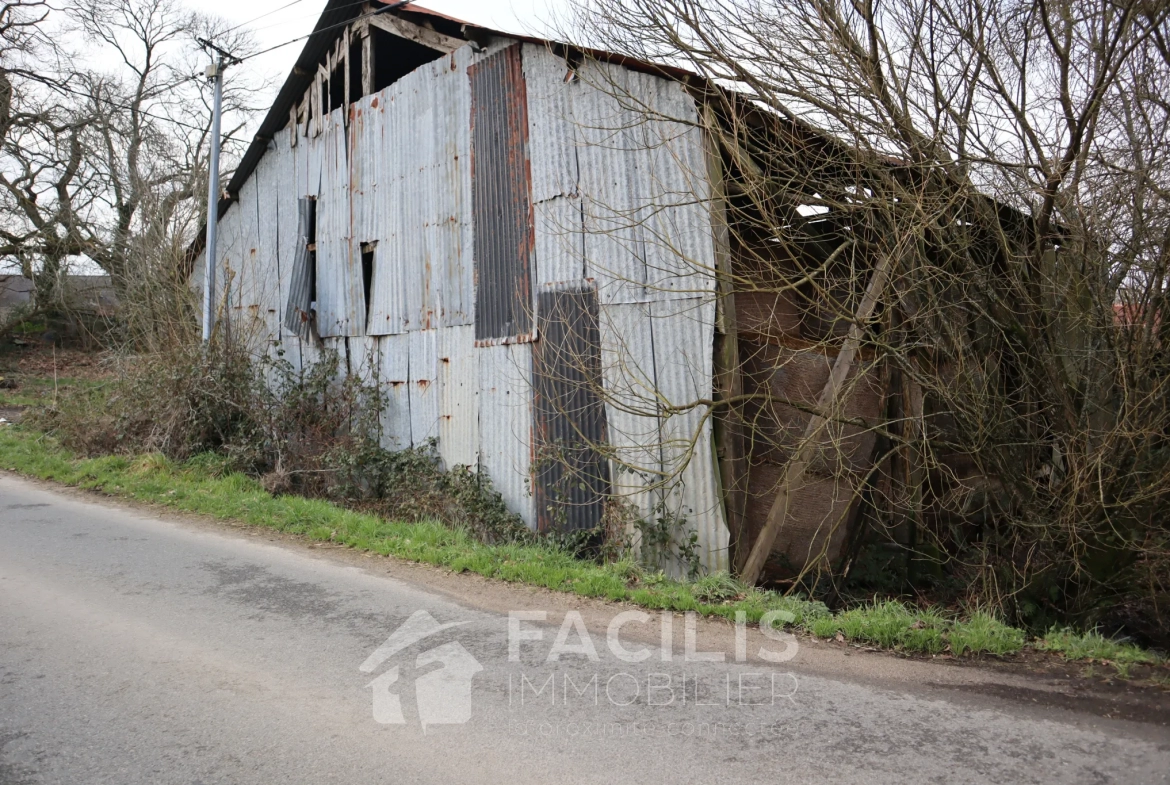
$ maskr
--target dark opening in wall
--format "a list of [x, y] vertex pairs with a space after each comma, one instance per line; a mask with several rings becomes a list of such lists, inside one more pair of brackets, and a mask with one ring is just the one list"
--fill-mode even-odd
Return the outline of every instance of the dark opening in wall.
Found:
[[329, 114], [329, 97], [328, 80], [321, 80], [320, 85], [320, 106], [321, 118], [318, 118], [318, 122], [317, 126], [319, 130], [322, 128], [321, 119]]
[[365, 323], [368, 331], [368, 324], [371, 305], [371, 298], [374, 268], [374, 253], [375, 243], [361, 243], [361, 257], [365, 310]]
[[357, 102], [363, 95], [362, 72], [362, 43], [360, 38], [354, 38], [349, 49], [349, 103]]
[[284, 322], [286, 329], [305, 339], [314, 339], [316, 335], [315, 315], [317, 294], [316, 212], [316, 201], [314, 197], [302, 197], [298, 203], [298, 242], [289, 279], [289, 290]]
[[340, 65], [330, 74], [329, 85], [329, 109], [330, 111], [346, 105], [345, 80], [345, 72], [344, 65]]
[[382, 90], [421, 66], [434, 61], [444, 56], [442, 52], [391, 34], [380, 29], [371, 27], [372, 44], [374, 67], [374, 92]]
[[308, 207], [309, 214], [308, 223], [309, 232], [307, 249], [308, 249], [309, 286], [311, 309], [316, 311], [317, 293], [317, 200], [310, 196]]

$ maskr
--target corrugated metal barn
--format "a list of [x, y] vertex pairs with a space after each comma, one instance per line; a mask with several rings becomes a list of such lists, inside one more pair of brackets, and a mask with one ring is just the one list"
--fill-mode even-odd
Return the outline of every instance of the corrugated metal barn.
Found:
[[[720, 385], [770, 384], [776, 368], [788, 365], [792, 399], [829, 371], [825, 355], [798, 356], [767, 336], [785, 332], [778, 300], [742, 299], [743, 339], [774, 347], [767, 367], [736, 367], [730, 383], [716, 369], [729, 308], [717, 306], [717, 268], [727, 262], [727, 226], [718, 210], [719, 169], [693, 91], [667, 71], [610, 57], [579, 57], [556, 45], [475, 28], [419, 8], [366, 7], [331, 1], [220, 203], [218, 262], [222, 316], [261, 353], [278, 350], [301, 367], [334, 349], [349, 372], [379, 384], [388, 398], [381, 439], [387, 448], [418, 446], [434, 439], [444, 464], [477, 466], [531, 528], [585, 529], [601, 525], [615, 508], [667, 531], [677, 557], [707, 571], [730, 569], [731, 532], [772, 495], [747, 483], [742, 448], [721, 438], [708, 405]], [[804, 491], [819, 518], [793, 530], [806, 552], [821, 523], [850, 505], [851, 489], [835, 485]], [[773, 487], [782, 459], [767, 459], [757, 474]], [[202, 287], [200, 259], [193, 284]]]

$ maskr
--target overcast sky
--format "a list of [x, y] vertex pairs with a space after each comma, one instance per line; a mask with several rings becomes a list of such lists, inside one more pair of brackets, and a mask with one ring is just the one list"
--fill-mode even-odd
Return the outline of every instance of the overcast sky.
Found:
[[[244, 2], [238, 0], [187, 0], [192, 9], [223, 17], [237, 25], [256, 19], [245, 27], [253, 30], [261, 50], [310, 33], [326, 2], [320, 0], [259, 0]], [[513, 32], [548, 33], [550, 19], [566, 8], [571, 0], [424, 0], [417, 5], [488, 27]], [[278, 87], [290, 70], [303, 45], [303, 40], [249, 61], [251, 66], [260, 70], [264, 76], [276, 76]], [[273, 13], [262, 18], [255, 19], [269, 12]]]

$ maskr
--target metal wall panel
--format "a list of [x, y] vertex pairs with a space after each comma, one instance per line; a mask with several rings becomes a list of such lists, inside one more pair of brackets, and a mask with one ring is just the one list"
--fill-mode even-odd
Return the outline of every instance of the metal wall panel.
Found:
[[350, 206], [350, 188], [346, 132], [343, 122], [342, 109], [338, 108], [326, 118], [325, 129], [320, 138], [324, 141], [324, 153], [321, 174], [321, 194], [318, 200], [317, 255], [317, 324], [320, 336], [344, 336], [365, 334], [365, 302], [360, 260], [351, 253]]
[[[663, 472], [678, 479], [663, 494], [664, 508], [685, 525], [685, 531], [697, 533], [700, 564], [705, 571], [726, 570], [729, 564], [728, 553], [729, 534], [724, 517], [714, 458], [711, 421], [702, 405], [665, 415], [661, 419]], [[669, 300], [650, 303], [654, 346], [656, 388], [664, 403], [676, 407], [684, 407], [697, 401], [711, 399], [713, 371], [714, 303], [712, 298], [686, 300]]]
[[305, 196], [298, 187], [297, 166], [298, 154], [302, 149], [304, 139], [298, 139], [298, 146], [292, 148], [288, 133], [281, 133], [273, 140], [277, 150], [267, 153], [279, 157], [276, 169], [276, 191], [270, 196], [278, 207], [277, 242], [281, 297], [277, 315], [281, 317], [281, 336], [287, 338], [297, 334], [285, 325], [294, 258], [300, 241], [298, 237], [299, 225], [299, 200]]
[[580, 281], [586, 277], [581, 213], [579, 200], [558, 196], [535, 205], [535, 274], [538, 290], [542, 291], [548, 286]]
[[429, 439], [437, 439], [439, 435], [439, 408], [440, 394], [438, 388], [438, 351], [437, 330], [423, 330], [409, 332], [409, 368], [410, 382], [409, 387], [411, 430], [411, 442], [414, 447], [422, 447]]
[[381, 367], [380, 348], [377, 337], [356, 336], [347, 339], [349, 359], [349, 371], [365, 386], [377, 386], [380, 381]]
[[531, 272], [534, 241], [527, 144], [528, 126], [526, 96], [520, 46], [516, 44], [468, 68], [471, 86], [472, 204], [476, 274], [476, 339], [483, 342], [521, 340], [532, 336], [532, 301]]
[[639, 223], [642, 218], [640, 211], [639, 180], [644, 175], [638, 149], [641, 143], [633, 134], [639, 119], [618, 98], [628, 90], [628, 73], [625, 69], [590, 62], [582, 65], [570, 99], [580, 176], [579, 185], [585, 235], [584, 251], [587, 262], [587, 276], [598, 280], [600, 300], [605, 303], [646, 301], [646, 270]]
[[480, 470], [485, 472], [509, 509], [519, 514], [529, 528], [536, 529], [535, 506], [531, 495], [532, 389], [530, 344], [488, 345], [477, 349], [479, 390]]
[[286, 334], [309, 340], [315, 335], [312, 326], [313, 287], [316, 265], [313, 252], [308, 249], [311, 227], [314, 221], [316, 202], [308, 197], [300, 197], [297, 206], [297, 221], [295, 231], [285, 230], [294, 237], [292, 262], [289, 266], [286, 281], [287, 294], [284, 312], [283, 324]]
[[609, 465], [603, 454], [606, 439], [605, 412], [600, 395], [601, 367], [597, 293], [592, 287], [546, 291], [539, 294], [538, 315], [540, 340], [532, 345], [534, 396], [533, 452], [535, 461], [533, 480], [538, 529], [570, 531], [593, 529], [601, 525], [610, 488]]
[[[674, 540], [684, 542], [691, 532], [697, 533], [700, 565], [706, 571], [726, 569], [729, 535], [724, 519], [714, 460], [711, 428], [702, 406], [676, 413], [663, 411], [665, 405], [682, 406], [711, 397], [714, 304], [709, 298], [645, 303], [601, 305], [600, 325], [608, 434], [613, 451], [611, 470], [615, 497], [643, 520], [671, 517], [679, 522]], [[676, 562], [666, 565], [674, 575], [685, 576], [689, 566]], [[627, 532], [637, 540], [636, 531]]]
[[238, 239], [242, 210], [238, 202], [231, 205], [219, 222], [216, 253], [218, 258], [215, 281], [215, 294], [214, 305], [217, 316], [216, 330], [223, 329], [223, 320], [225, 315], [232, 316], [239, 301], [239, 293], [237, 282], [239, 267]]
[[411, 445], [411, 427], [409, 385], [410, 377], [409, 371], [410, 349], [409, 335], [404, 334], [380, 337], [378, 341], [380, 350], [380, 369], [379, 376], [385, 398], [385, 404], [382, 414], [382, 447], [392, 450], [408, 449]]
[[713, 290], [713, 244], [709, 211], [704, 142], [693, 100], [678, 83], [608, 64], [586, 63], [581, 67], [570, 98], [577, 142], [588, 276], [598, 280], [602, 302], [636, 302], [690, 297]]
[[332, 355], [336, 356], [337, 366], [334, 379], [339, 382], [343, 382], [349, 373], [349, 358], [347, 340], [344, 336], [335, 336], [322, 338], [321, 352], [317, 362]]
[[[661, 494], [657, 491], [660, 480], [661, 456], [653, 336], [649, 304], [642, 303], [601, 304], [599, 322], [602, 373], [605, 392], [607, 430], [612, 452], [610, 471], [613, 491], [617, 501], [635, 517], [648, 521], [653, 520]], [[626, 534], [636, 540], [639, 535], [632, 527]]]
[[280, 185], [280, 169], [288, 165], [288, 158], [276, 145], [258, 164], [254, 177], [258, 182], [256, 207], [259, 239], [258, 301], [264, 326], [264, 338], [269, 338], [280, 335], [280, 324], [283, 313], [283, 302], [281, 286], [279, 244], [280, 205], [278, 196]]
[[381, 140], [375, 172], [375, 223], [365, 240], [377, 240], [369, 329], [377, 335], [472, 323], [474, 295], [470, 211], [470, 97], [466, 73], [457, 54], [424, 66], [369, 99], [371, 108], [364, 119], [372, 126], [371, 137]]
[[471, 324], [440, 329], [438, 335], [438, 388], [440, 397], [439, 414], [439, 451], [445, 467], [450, 469], [459, 464], [476, 468], [479, 460], [479, 427], [477, 350], [474, 346], [474, 328]]
[[236, 207], [238, 215], [238, 229], [231, 284], [233, 288], [232, 305], [229, 316], [232, 328], [233, 340], [259, 354], [263, 352], [266, 337], [261, 312], [262, 263], [260, 259], [260, 243], [257, 210], [259, 179], [257, 172], [246, 181], [241, 189]]
[[639, 203], [643, 209], [640, 226], [646, 266], [647, 295], [654, 300], [701, 295], [714, 290], [714, 244], [710, 213], [710, 191], [704, 134], [698, 123], [698, 111], [693, 99], [679, 83], [638, 72], [629, 72], [629, 87], [634, 97], [634, 114], [640, 122], [632, 131], [642, 139], [637, 155], [644, 178], [639, 184]]
[[373, 233], [376, 220], [374, 209], [376, 201], [376, 170], [380, 145], [380, 125], [371, 114], [370, 103], [373, 96], [365, 96], [349, 107], [348, 147], [351, 254], [360, 254], [360, 244], [375, 239]]
[[577, 89], [576, 85], [564, 81], [569, 68], [564, 59], [554, 54], [545, 46], [524, 44], [522, 55], [527, 97], [529, 150], [531, 162], [531, 186], [533, 203], [537, 204], [558, 197], [576, 197], [578, 185], [578, 170], [576, 141], [570, 103], [571, 93]]

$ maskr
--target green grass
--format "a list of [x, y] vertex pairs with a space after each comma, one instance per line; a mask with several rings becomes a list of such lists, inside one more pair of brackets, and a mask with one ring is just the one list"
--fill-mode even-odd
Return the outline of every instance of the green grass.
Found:
[[1039, 649], [1057, 653], [1070, 660], [1091, 660], [1120, 666], [1127, 672], [1132, 665], [1139, 664], [1149, 665], [1158, 664], [1163, 660], [1156, 655], [1132, 644], [1107, 638], [1098, 631], [1078, 632], [1065, 628], [1052, 630], [1035, 645]]
[[[18, 425], [0, 426], [0, 468], [121, 497], [295, 534], [315, 541], [331, 541], [365, 551], [584, 596], [627, 602], [651, 609], [693, 612], [735, 620], [741, 612], [753, 624], [767, 613], [780, 610], [789, 627], [823, 638], [837, 637], [886, 649], [936, 654], [949, 650], [957, 656], [980, 654], [1008, 655], [1025, 647], [1025, 634], [980, 610], [961, 620], [889, 600], [831, 614], [823, 603], [744, 586], [726, 573], [711, 574], [693, 583], [678, 582], [626, 560], [604, 565], [577, 559], [555, 547], [526, 544], [485, 545], [466, 532], [434, 521], [395, 522], [345, 508], [324, 500], [267, 494], [256, 480], [228, 470], [223, 458], [203, 454], [181, 464], [154, 453], [133, 458], [114, 456], [85, 459], [73, 456], [48, 436]], [[1128, 665], [1157, 663], [1155, 656], [1130, 645], [1111, 641], [1098, 634], [1052, 631], [1037, 646], [1072, 659], [1097, 659]]]

